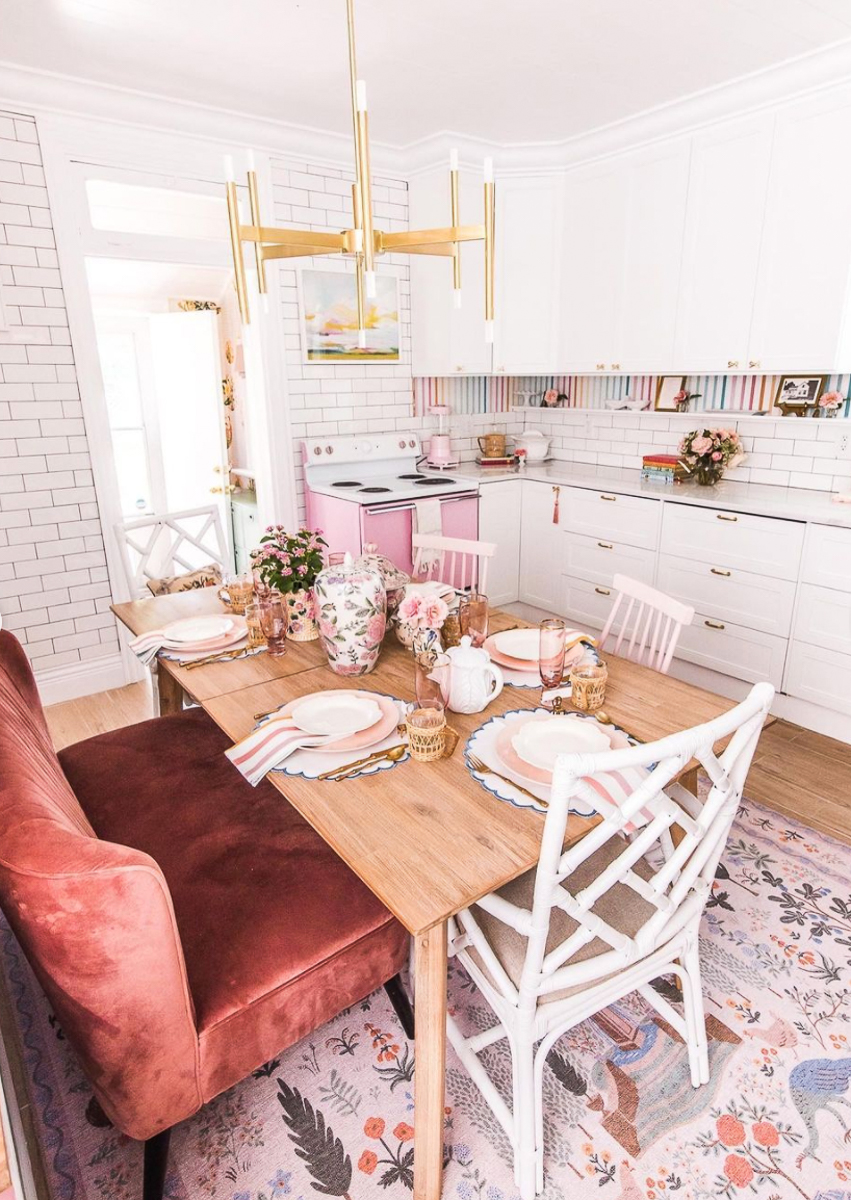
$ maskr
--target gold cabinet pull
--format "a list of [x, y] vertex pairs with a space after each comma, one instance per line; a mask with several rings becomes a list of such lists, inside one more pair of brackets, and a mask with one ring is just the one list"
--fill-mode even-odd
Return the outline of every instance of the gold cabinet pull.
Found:
[[711, 573], [717, 576], [730, 577], [732, 571], [713, 567], [710, 569]]
[[717, 519], [730, 522], [737, 522], [738, 518], [736, 515], [717, 513], [716, 516]]
[[608, 550], [613, 550], [613, 544], [600, 541], [596, 544], [601, 548]]
[[608, 596], [611, 594], [610, 589], [603, 588], [599, 587], [595, 587], [595, 592], [601, 595]]
[[620, 363], [614, 363], [614, 361], [611, 365], [611, 369], [614, 370], [620, 370]]
[[728, 368], [739, 368], [739, 360], [728, 360], [727, 364]]
[[598, 362], [596, 365], [596, 369], [599, 370], [605, 370], [605, 363], [603, 362]]
[[705, 626], [717, 630], [725, 630], [725, 624], [706, 619], [704, 622]]
[[749, 368], [759, 368], [761, 364], [759, 360], [749, 360]]
[[600, 499], [604, 501], [610, 501], [614, 502], [617, 498], [616, 496], [612, 495], [601, 494]]

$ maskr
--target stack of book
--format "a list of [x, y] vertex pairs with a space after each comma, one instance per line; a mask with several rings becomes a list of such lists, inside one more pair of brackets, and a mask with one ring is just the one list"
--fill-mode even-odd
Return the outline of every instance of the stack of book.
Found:
[[689, 477], [690, 471], [684, 462], [676, 455], [652, 454], [643, 456], [642, 471], [642, 479], [663, 484], [671, 484], [680, 482]]

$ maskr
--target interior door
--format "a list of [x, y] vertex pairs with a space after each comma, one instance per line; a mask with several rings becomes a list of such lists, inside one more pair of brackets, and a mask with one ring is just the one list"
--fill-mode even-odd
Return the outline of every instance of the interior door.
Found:
[[224, 531], [230, 546], [232, 533], [230, 513], [228, 464], [222, 408], [217, 316], [214, 312], [199, 311], [156, 314], [150, 320], [152, 351], [166, 501], [169, 512], [200, 507], [214, 502], [218, 505]]

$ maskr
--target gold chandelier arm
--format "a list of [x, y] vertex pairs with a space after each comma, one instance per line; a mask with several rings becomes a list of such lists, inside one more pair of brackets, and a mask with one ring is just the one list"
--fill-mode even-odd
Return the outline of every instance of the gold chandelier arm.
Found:
[[261, 252], [264, 261], [283, 259], [318, 256], [326, 256], [341, 253], [340, 247], [331, 248], [298, 244], [294, 246], [278, 245], [262, 247]]
[[[250, 209], [252, 225], [256, 227], [261, 227], [256, 173], [252, 169], [247, 174]], [[267, 288], [264, 259], [261, 246], [258, 241], [255, 245], [255, 256], [258, 279], [258, 289], [261, 294], [266, 294]]]
[[368, 117], [366, 105], [365, 85], [358, 83], [358, 111], [357, 115], [360, 134], [358, 150], [359, 156], [360, 204], [363, 235], [363, 257], [367, 296], [375, 296], [374, 269], [374, 238], [372, 212], [369, 145], [368, 134]]
[[352, 117], [353, 121], [355, 170], [356, 186], [360, 194], [360, 128], [358, 118], [357, 89], [357, 71], [354, 14], [354, 0], [346, 0], [347, 14], [347, 31]]
[[402, 232], [381, 234], [381, 244], [385, 251], [396, 249], [407, 252], [413, 247], [435, 245], [451, 245], [456, 243], [486, 240], [486, 225], [471, 225], [469, 226], [456, 226], [417, 231], [411, 230]]
[[494, 250], [495, 216], [494, 187], [492, 161], [486, 159], [484, 190], [485, 262], [485, 342], [493, 342], [494, 336], [493, 324], [494, 318]]
[[356, 262], [356, 283], [359, 347], [364, 349], [366, 338], [365, 313], [364, 284], [364, 261], [362, 256], [358, 255]]
[[244, 324], [250, 324], [250, 312], [247, 293], [246, 280], [241, 240], [241, 228], [239, 218], [237, 190], [235, 182], [230, 181], [226, 186], [226, 193], [230, 236], [234, 267], [235, 283], [241, 319]]
[[[451, 226], [455, 228], [459, 226], [460, 222], [459, 187], [459, 173], [457, 163], [457, 151], [453, 151], [451, 160], [450, 181]], [[453, 286], [456, 304], [460, 303], [461, 279], [461, 258], [457, 248], [455, 246], [453, 260]]]
[[[326, 233], [308, 230], [294, 229], [279, 229], [267, 227], [240, 226], [240, 236], [243, 241], [268, 245], [281, 245], [311, 247], [320, 247], [330, 251], [347, 252], [347, 238], [345, 233]], [[311, 250], [305, 249], [304, 253], [309, 254]]]

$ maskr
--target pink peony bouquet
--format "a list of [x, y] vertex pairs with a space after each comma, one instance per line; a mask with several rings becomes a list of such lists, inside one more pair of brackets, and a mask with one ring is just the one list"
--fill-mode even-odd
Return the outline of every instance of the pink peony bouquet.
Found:
[[405, 598], [400, 605], [398, 612], [398, 621], [407, 625], [413, 631], [429, 629], [438, 631], [442, 626], [449, 612], [446, 602], [438, 596], [426, 596], [416, 593]]
[[304, 528], [293, 534], [288, 534], [283, 525], [269, 525], [260, 540], [260, 546], [251, 552], [252, 568], [268, 588], [285, 594], [313, 587], [317, 576], [323, 567], [322, 548], [328, 545], [321, 536], [321, 530], [313, 531]]
[[739, 434], [733, 430], [717, 428], [692, 431], [683, 437], [678, 446], [678, 452], [688, 467], [693, 470], [698, 482], [713, 482], [719, 478], [725, 468], [737, 466], [745, 457]]
[[828, 410], [835, 410], [842, 404], [845, 398], [841, 392], [837, 391], [823, 393], [818, 402], [818, 407]]

